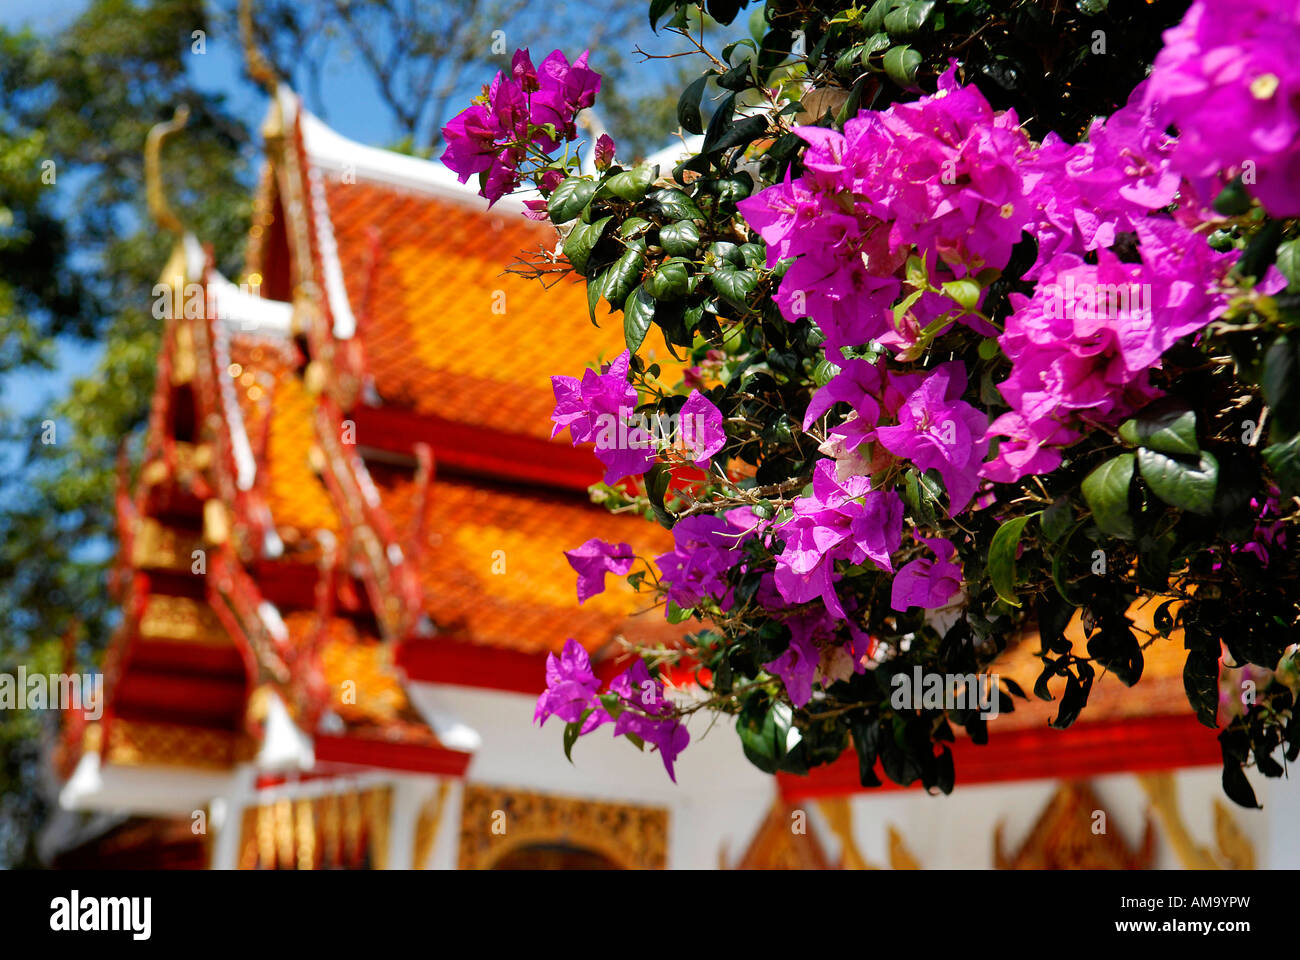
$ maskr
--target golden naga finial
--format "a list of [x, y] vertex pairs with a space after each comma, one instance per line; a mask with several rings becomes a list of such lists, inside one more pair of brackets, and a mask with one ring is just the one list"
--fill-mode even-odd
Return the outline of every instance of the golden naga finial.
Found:
[[239, 9], [239, 22], [246, 63], [251, 76], [274, 97], [278, 82], [275, 72], [257, 44], [253, 31], [252, 0], [240, 0]]
[[145, 152], [145, 172], [148, 206], [151, 214], [158, 226], [179, 236], [184, 230], [183, 225], [168, 204], [161, 175], [161, 150], [165, 139], [185, 126], [189, 117], [189, 107], [182, 105], [177, 107], [171, 120], [158, 123], [151, 128], [147, 138]]

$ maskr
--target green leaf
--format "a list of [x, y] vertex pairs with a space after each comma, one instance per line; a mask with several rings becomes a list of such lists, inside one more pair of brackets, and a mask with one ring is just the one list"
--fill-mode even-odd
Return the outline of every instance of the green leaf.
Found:
[[934, 0], [910, 0], [885, 15], [883, 21], [884, 28], [892, 37], [907, 37], [916, 34], [928, 19], [935, 5]]
[[1245, 190], [1240, 176], [1224, 187], [1214, 199], [1212, 205], [1215, 211], [1225, 216], [1236, 216], [1246, 213], [1251, 207], [1251, 198]]
[[1277, 423], [1288, 436], [1300, 429], [1300, 348], [1300, 343], [1287, 335], [1281, 335], [1270, 345], [1265, 355], [1260, 384], [1264, 397]]
[[869, 62], [870, 57], [889, 48], [892, 42], [890, 36], [882, 31], [872, 35], [860, 46], [859, 61], [862, 67], [875, 70], [879, 73], [879, 69]]
[[669, 600], [665, 617], [669, 624], [679, 624], [691, 618], [694, 612], [694, 608], [682, 608]]
[[1170, 397], [1157, 401], [1143, 410], [1131, 421], [1127, 421], [1120, 429], [1121, 437], [1126, 441], [1162, 453], [1175, 456], [1196, 456], [1199, 452], [1196, 414], [1185, 404]]
[[1049, 541], [1054, 542], [1060, 539], [1070, 528], [1074, 520], [1069, 497], [1063, 496], [1058, 498], [1041, 513], [1040, 520], [1040, 526]]
[[565, 725], [563, 733], [563, 746], [566, 759], [572, 764], [571, 752], [580, 735], [582, 726], [588, 717], [593, 712], [592, 708], [587, 708], [578, 719]]
[[1174, 620], [1170, 610], [1174, 600], [1166, 600], [1158, 606], [1153, 615], [1153, 625], [1162, 636], [1168, 637], [1174, 628]]
[[613, 308], [620, 307], [637, 284], [644, 265], [644, 242], [636, 241], [629, 245], [623, 254], [603, 275], [603, 287], [601, 293]]
[[1196, 718], [1207, 727], [1218, 727], [1216, 716], [1218, 709], [1218, 656], [1193, 650], [1187, 656], [1187, 662], [1183, 664], [1183, 691], [1187, 693], [1187, 701], [1196, 712]]
[[1195, 465], [1146, 448], [1138, 450], [1138, 464], [1143, 478], [1156, 496], [1169, 505], [1205, 516], [1212, 514], [1218, 475], [1218, 461], [1211, 453], [1203, 451]]
[[1081, 488], [1098, 528], [1107, 534], [1125, 539], [1132, 539], [1134, 535], [1133, 521], [1129, 513], [1129, 498], [1135, 463], [1135, 456], [1129, 452], [1115, 457], [1094, 469], [1082, 482]]
[[667, 218], [674, 221], [703, 219], [703, 215], [691, 197], [681, 190], [674, 188], [667, 188], [656, 191], [651, 197], [661, 214]]
[[879, 727], [871, 718], [864, 714], [858, 714], [850, 719], [850, 731], [859, 763], [859, 782], [864, 787], [880, 786], [881, 782], [874, 769], [878, 753]]
[[898, 0], [875, 0], [863, 19], [862, 24], [864, 29], [869, 33], [875, 33], [882, 29], [886, 14], [897, 5]]
[[643, 289], [656, 300], [673, 300], [682, 298], [690, 289], [690, 262], [680, 258], [673, 258], [663, 262], [643, 283]]
[[757, 286], [759, 276], [752, 270], [738, 268], [728, 263], [722, 263], [715, 267], [710, 276], [710, 280], [715, 290], [722, 296], [734, 304], [743, 306], [748, 296]]
[[1287, 280], [1290, 289], [1300, 289], [1300, 237], [1283, 243], [1278, 247], [1276, 265]]
[[626, 239], [630, 237], [638, 236], [654, 224], [650, 221], [640, 217], [630, 217], [621, 224], [617, 232], [618, 236]]
[[647, 495], [654, 513], [661, 525], [668, 529], [672, 528], [675, 522], [675, 517], [665, 508], [664, 499], [672, 478], [671, 473], [663, 463], [656, 461], [645, 476], [645, 480]]
[[703, 133], [703, 122], [700, 107], [710, 74], [705, 74], [688, 85], [679, 98], [677, 105], [677, 119], [682, 128], [689, 133], [698, 135]]
[[707, 153], [718, 153], [739, 145], [747, 144], [762, 135], [767, 130], [768, 122], [766, 115], [755, 115], [742, 118], [727, 127], [720, 137], [711, 145]]
[[600, 196], [610, 194], [628, 202], [635, 203], [643, 199], [658, 174], [657, 166], [642, 164], [632, 170], [619, 173], [609, 178], [600, 188]]
[[595, 314], [596, 307], [604, 294], [605, 280], [608, 270], [595, 277], [589, 278], [587, 288], [587, 299], [589, 310], [589, 315], [593, 325], [597, 325]]
[[664, 225], [659, 232], [659, 239], [660, 245], [669, 255], [687, 257], [693, 255], [698, 247], [700, 239], [699, 230], [691, 220], [684, 220], [678, 222]]
[[918, 69], [922, 61], [922, 54], [905, 44], [893, 47], [885, 53], [883, 63], [886, 73], [895, 84], [904, 89], [916, 89], [916, 77]]
[[579, 176], [571, 176], [560, 183], [552, 193], [548, 201], [548, 213], [553, 223], [557, 225], [569, 222], [579, 216], [598, 188], [597, 182], [587, 177]]
[[997, 595], [1005, 602], [1019, 608], [1021, 603], [1016, 594], [1016, 556], [1023, 529], [1033, 515], [1011, 519], [1003, 524], [994, 535], [990, 544], [987, 565], [987, 569]]
[[967, 312], [971, 312], [977, 309], [983, 291], [977, 283], [969, 278], [944, 282], [941, 286], [943, 293], [956, 302]]
[[632, 354], [636, 354], [642, 344], [654, 317], [655, 302], [642, 285], [629, 294], [624, 304], [624, 329], [626, 346]]
[[653, 31], [657, 33], [658, 21], [671, 9], [675, 6], [676, 0], [651, 0], [648, 12], [649, 23]]
[[1300, 433], [1286, 441], [1273, 444], [1262, 451], [1262, 457], [1274, 474], [1284, 495], [1293, 496], [1300, 493]]
[[588, 261], [591, 251], [602, 235], [612, 217], [605, 217], [593, 224], [578, 223], [573, 226], [563, 244], [563, 252], [578, 273], [585, 275]]

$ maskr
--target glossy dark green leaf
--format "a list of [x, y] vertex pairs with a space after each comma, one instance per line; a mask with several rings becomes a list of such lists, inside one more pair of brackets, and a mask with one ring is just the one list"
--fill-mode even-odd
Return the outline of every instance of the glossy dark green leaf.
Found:
[[563, 252], [578, 273], [585, 275], [588, 261], [591, 251], [602, 235], [613, 217], [606, 217], [592, 224], [579, 222], [573, 226], [563, 244]]
[[579, 216], [598, 188], [597, 181], [581, 176], [571, 176], [560, 183], [552, 193], [548, 201], [548, 211], [551, 221], [558, 225], [569, 222]]
[[883, 64], [886, 74], [895, 84], [904, 89], [915, 89], [917, 72], [922, 60], [922, 54], [905, 44], [899, 46], [891, 47], [884, 55]]
[[1295, 238], [1279, 245], [1277, 253], [1276, 265], [1281, 273], [1286, 277], [1290, 290], [1300, 289], [1300, 238]]
[[623, 306], [625, 342], [628, 349], [634, 354], [638, 351], [654, 318], [655, 308], [655, 300], [646, 291], [643, 285], [638, 287], [629, 294]]
[[997, 594], [1005, 602], [1017, 607], [1022, 606], [1016, 592], [1016, 557], [1023, 529], [1033, 515], [1011, 519], [1002, 525], [993, 536], [989, 549], [987, 565], [988, 573]]
[[1196, 414], [1183, 402], [1170, 398], [1165, 398], [1150, 405], [1139, 413], [1136, 417], [1122, 425], [1120, 430], [1121, 438], [1130, 443], [1173, 456], [1196, 456], [1199, 451]]
[[728, 262], [716, 266], [709, 276], [711, 284], [718, 293], [732, 303], [738, 305], [744, 305], [747, 297], [757, 285], [759, 275], [751, 270], [738, 268]]
[[1134, 532], [1133, 522], [1129, 512], [1129, 499], [1136, 458], [1130, 452], [1115, 457], [1098, 466], [1083, 480], [1081, 488], [1098, 528], [1105, 533], [1125, 539], [1132, 539]]
[[1210, 452], [1202, 451], [1197, 462], [1176, 459], [1146, 448], [1138, 450], [1137, 458], [1142, 477], [1155, 495], [1169, 505], [1205, 516], [1212, 514], [1218, 477], [1218, 461]]
[[634, 203], [640, 201], [645, 195], [658, 174], [657, 166], [643, 164], [633, 169], [615, 174], [602, 184], [599, 195], [612, 195], [626, 201]]
[[703, 134], [703, 121], [700, 108], [709, 77], [707, 74], [698, 78], [687, 86], [679, 98], [677, 105], [677, 119], [682, 128], [690, 134]]
[[692, 256], [697, 250], [700, 239], [699, 228], [691, 221], [686, 220], [664, 225], [660, 230], [659, 235], [660, 245], [669, 255], [687, 257]]
[[1276, 424], [1288, 435], [1300, 430], [1300, 340], [1286, 334], [1276, 338], [1265, 353], [1260, 381], [1261, 389]]
[[1217, 728], [1216, 716], [1219, 699], [1219, 660], [1217, 656], [1197, 651], [1190, 651], [1183, 669], [1184, 688], [1189, 703], [1195, 711], [1199, 722], [1205, 726], [1212, 728]]
[[690, 262], [678, 257], [664, 261], [644, 282], [642, 287], [647, 294], [657, 300], [669, 300], [680, 299], [690, 290]]
[[703, 215], [691, 197], [683, 191], [675, 188], [657, 190], [651, 197], [660, 213], [668, 219], [677, 221], [686, 220], [703, 219]]
[[909, 0], [885, 15], [883, 21], [883, 26], [891, 37], [908, 37], [917, 33], [929, 18], [935, 7], [934, 0]]
[[603, 286], [601, 292], [612, 308], [619, 308], [639, 281], [644, 265], [644, 244], [638, 241], [628, 246], [621, 257], [603, 275]]
[[1300, 494], [1300, 433], [1288, 440], [1270, 445], [1262, 451], [1262, 456], [1276, 478], [1284, 495], [1293, 496]]

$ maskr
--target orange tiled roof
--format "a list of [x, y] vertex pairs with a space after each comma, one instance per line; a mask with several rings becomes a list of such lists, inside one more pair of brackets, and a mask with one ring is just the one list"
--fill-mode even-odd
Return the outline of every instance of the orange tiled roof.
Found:
[[[441, 198], [368, 182], [344, 183], [335, 177], [327, 180], [326, 196], [348, 294], [378, 393], [386, 402], [468, 425], [547, 438], [554, 401], [549, 379], [552, 374], [580, 375], [585, 366], [612, 359], [624, 350], [621, 315], [598, 310], [599, 329], [590, 323], [584, 285], [565, 279], [546, 290], [539, 281], [503, 272], [518, 256], [556, 247], [555, 230], [527, 220], [516, 213], [499, 213]], [[674, 361], [662, 347], [649, 353], [666, 368]]]
[[[671, 534], [638, 516], [614, 516], [573, 497], [491, 487], [442, 476], [433, 483], [424, 546], [418, 559], [427, 612], [442, 633], [464, 641], [528, 652], [558, 650], [570, 635], [593, 651], [619, 635], [665, 644], [681, 637], [682, 629], [666, 623], [660, 610], [641, 612], [647, 605], [647, 595], [636, 593], [621, 577], [607, 576], [605, 592], [577, 605], [576, 576], [563, 554], [593, 537], [630, 544], [641, 557], [652, 557], [671, 548]], [[406, 484], [383, 492], [384, 502], [397, 530], [410, 531], [414, 526], [414, 485]]]

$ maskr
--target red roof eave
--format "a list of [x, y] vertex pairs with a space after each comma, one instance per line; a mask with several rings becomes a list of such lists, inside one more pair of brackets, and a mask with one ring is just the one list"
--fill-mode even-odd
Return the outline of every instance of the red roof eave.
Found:
[[[1216, 736], [1190, 713], [1079, 723], [1064, 731], [1046, 727], [997, 733], [995, 723], [987, 744], [980, 746], [961, 736], [952, 746], [958, 785], [967, 785], [1046, 779], [1077, 779], [1115, 773], [1131, 773], [1202, 766], [1218, 766], [1221, 762], [1221, 752]], [[863, 788], [859, 783], [857, 754], [851, 749], [834, 762], [814, 769], [806, 776], [777, 773], [778, 787], [786, 800], [900, 789], [920, 789], [919, 783], [903, 788], [885, 778], [881, 787]]]
[[440, 745], [360, 736], [336, 735], [317, 733], [313, 740], [315, 757], [318, 763], [339, 763], [398, 771], [432, 774], [462, 778], [473, 755], [469, 752], [454, 750]]

